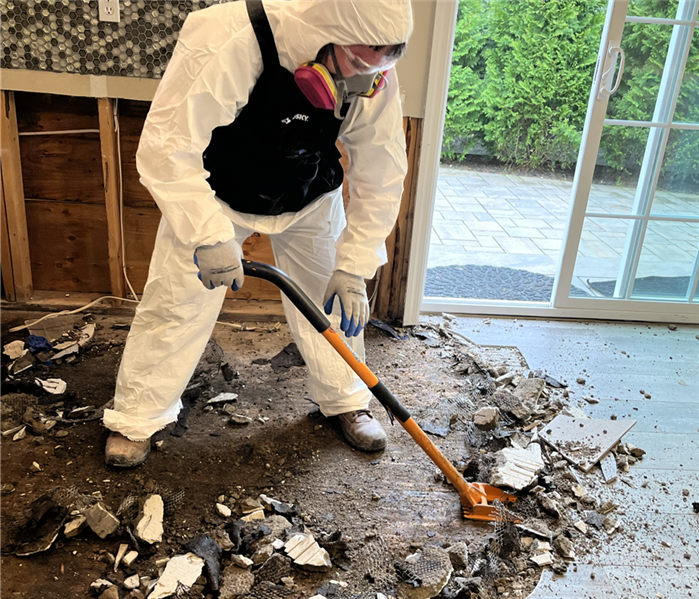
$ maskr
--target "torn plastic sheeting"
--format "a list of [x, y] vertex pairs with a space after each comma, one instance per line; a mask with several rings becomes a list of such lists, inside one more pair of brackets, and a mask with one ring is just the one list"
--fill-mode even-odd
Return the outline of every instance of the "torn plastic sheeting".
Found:
[[49, 393], [58, 395], [65, 393], [67, 387], [67, 383], [61, 379], [52, 378], [44, 380], [36, 378], [35, 383]]
[[207, 577], [212, 590], [218, 592], [220, 584], [220, 572], [222, 551], [218, 544], [208, 535], [202, 535], [185, 545], [189, 550], [204, 560], [207, 572]]
[[48, 351], [50, 351], [53, 349], [53, 345], [44, 337], [36, 335], [31, 334], [26, 337], [25, 343], [26, 347], [30, 350], [32, 354]]
[[379, 329], [389, 333], [393, 337], [398, 340], [404, 340], [408, 339], [408, 336], [400, 336], [394, 328], [387, 324], [379, 320], [375, 319], [370, 319], [368, 323]]
[[152, 592], [147, 599], [163, 599], [175, 594], [180, 586], [191, 588], [201, 574], [205, 561], [195, 554], [190, 552], [184, 555], [178, 555], [169, 560], [162, 575], [158, 580]]

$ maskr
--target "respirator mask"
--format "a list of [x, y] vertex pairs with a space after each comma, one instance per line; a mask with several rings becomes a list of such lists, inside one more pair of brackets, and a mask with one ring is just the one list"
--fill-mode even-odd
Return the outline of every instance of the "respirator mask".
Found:
[[330, 54], [335, 70], [333, 75], [322, 63], [313, 61], [303, 64], [294, 73], [295, 81], [305, 96], [315, 108], [333, 110], [336, 118], [340, 120], [344, 118], [341, 114], [343, 104], [357, 97], [374, 97], [376, 93], [386, 88], [388, 84], [385, 71], [381, 71], [358, 58], [347, 48], [341, 47], [348, 57], [354, 63], [359, 62], [366, 70], [373, 71], [366, 74], [355, 75], [350, 77], [344, 77], [338, 63], [333, 44], [330, 45]]

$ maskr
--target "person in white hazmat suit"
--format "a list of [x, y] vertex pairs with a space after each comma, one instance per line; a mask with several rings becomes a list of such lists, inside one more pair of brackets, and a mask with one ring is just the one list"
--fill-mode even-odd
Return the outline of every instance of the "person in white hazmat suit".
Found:
[[[362, 329], [370, 316], [365, 283], [386, 260], [385, 241], [396, 220], [407, 164], [399, 92], [394, 66], [402, 54], [413, 26], [409, 0], [303, 0], [291, 1], [226, 2], [189, 15], [146, 119], [137, 154], [140, 177], [163, 213], [149, 270], [148, 280], [128, 337], [117, 380], [113, 409], [104, 410], [104, 425], [111, 430], [106, 447], [106, 462], [112, 466], [130, 467], [142, 463], [149, 453], [151, 435], [177, 419], [183, 392], [210, 337], [228, 286], [236, 290], [243, 286], [242, 243], [253, 231], [270, 235], [276, 264], [328, 313], [333, 327], [344, 331], [355, 354], [364, 356]], [[325, 417], [338, 416], [346, 440], [361, 451], [383, 450], [387, 434], [368, 409], [371, 394], [365, 385], [287, 299], [282, 298], [287, 322], [308, 368], [312, 394]], [[343, 175], [335, 143], [339, 137], [349, 154], [349, 204], [345, 213], [341, 192]]]

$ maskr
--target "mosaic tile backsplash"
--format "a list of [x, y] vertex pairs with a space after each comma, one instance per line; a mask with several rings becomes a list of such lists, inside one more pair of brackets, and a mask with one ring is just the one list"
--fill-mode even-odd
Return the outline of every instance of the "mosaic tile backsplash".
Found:
[[100, 22], [98, 16], [98, 0], [0, 0], [2, 57], [0, 64], [2, 68], [99, 75], [124, 76], [160, 79], [173, 50], [183, 23], [189, 13], [227, 0], [120, 0], [121, 18], [119, 23]]

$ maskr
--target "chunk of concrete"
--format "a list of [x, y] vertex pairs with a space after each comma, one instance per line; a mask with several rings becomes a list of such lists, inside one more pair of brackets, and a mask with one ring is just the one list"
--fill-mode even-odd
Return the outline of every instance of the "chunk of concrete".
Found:
[[136, 523], [134, 533], [137, 538], [151, 544], [162, 541], [163, 531], [164, 503], [160, 495], [154, 494], [147, 497], [143, 503], [141, 514]]
[[295, 564], [304, 569], [315, 571], [327, 571], [331, 569], [332, 563], [328, 552], [323, 548], [319, 546], [312, 535], [296, 534], [286, 542], [284, 548], [287, 554], [293, 559]]
[[224, 569], [221, 583], [219, 596], [223, 599], [234, 598], [245, 594], [251, 589], [255, 582], [255, 576], [247, 569], [241, 568], [233, 564], [231, 564]]
[[87, 520], [86, 516], [81, 514], [72, 520], [66, 523], [64, 529], [64, 535], [68, 538], [72, 538], [76, 536], [81, 532], [87, 527]]
[[229, 518], [232, 514], [232, 510], [227, 506], [221, 503], [216, 503], [216, 509], [219, 515], [225, 518]]
[[268, 560], [274, 553], [274, 549], [271, 544], [267, 544], [262, 546], [253, 554], [252, 559], [254, 565], [258, 565], [262, 564]]
[[250, 569], [254, 564], [253, 560], [243, 555], [234, 554], [230, 556], [230, 563], [240, 568], [246, 569]]
[[561, 510], [559, 504], [552, 498], [546, 495], [542, 494], [539, 497], [539, 502], [543, 510], [548, 514], [556, 518], [560, 518], [561, 514]]
[[90, 584], [90, 589], [93, 594], [98, 595], [102, 593], [106, 590], [114, 585], [112, 582], [105, 579], [98, 579]]
[[422, 551], [407, 557], [405, 561], [396, 563], [396, 569], [398, 576], [398, 598], [403, 599], [430, 599], [437, 596], [448, 583], [453, 571], [452, 563], [448, 552], [438, 547], [426, 547]]
[[453, 568], [459, 570], [464, 570], [468, 568], [468, 548], [465, 542], [458, 542], [448, 547], [447, 552], [450, 558]]
[[169, 560], [162, 575], [161, 575], [148, 599], [160, 599], [174, 595], [177, 591], [178, 586], [192, 587], [201, 574], [204, 566], [204, 560], [191, 552], [184, 555], [178, 555]]
[[574, 559], [576, 557], [572, 542], [566, 537], [561, 535], [555, 539], [554, 545], [556, 549], [561, 556], [566, 559]]
[[516, 388], [514, 392], [515, 397], [523, 401], [529, 402], [536, 404], [546, 384], [545, 380], [541, 378], [529, 378], [521, 381]]
[[85, 515], [88, 526], [101, 538], [103, 539], [116, 531], [120, 524], [119, 520], [107, 507], [103, 502], [98, 502], [85, 511]]
[[488, 431], [493, 430], [498, 427], [500, 413], [498, 407], [488, 406], [478, 410], [478, 411], [474, 413], [473, 418], [474, 425], [481, 430]]
[[104, 591], [99, 595], [99, 599], [119, 599], [119, 590], [117, 586], [111, 586]]
[[130, 591], [138, 588], [140, 583], [139, 574], [135, 574], [125, 579], [123, 584], [126, 589]]

